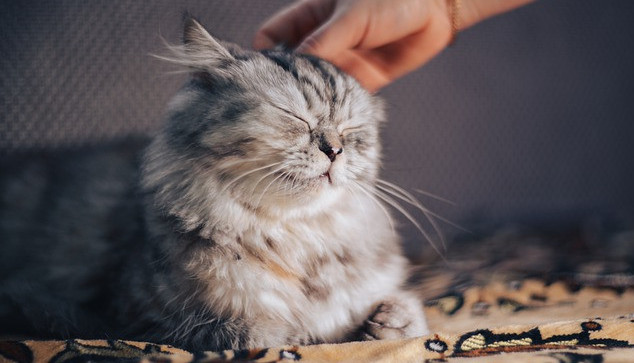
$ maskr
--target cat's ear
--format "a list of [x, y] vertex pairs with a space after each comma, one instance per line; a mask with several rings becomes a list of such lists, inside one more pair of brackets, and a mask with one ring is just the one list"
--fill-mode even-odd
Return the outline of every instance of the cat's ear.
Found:
[[223, 63], [234, 60], [234, 58], [228, 50], [219, 42], [213, 37], [209, 33], [199, 22], [187, 14], [184, 19], [183, 44], [185, 50], [189, 55], [198, 59], [206, 59], [210, 62], [219, 62]]
[[202, 63], [207, 67], [214, 67], [234, 60], [234, 58], [228, 50], [219, 42], [213, 37], [209, 33], [200, 23], [187, 13], [184, 18], [183, 41], [184, 52], [196, 63]]
[[171, 45], [166, 42], [166, 47], [172, 54], [167, 56], [159, 55], [154, 55], [156, 58], [188, 68], [190, 71], [197, 72], [201, 71], [221, 75], [224, 73], [225, 66], [235, 60], [230, 51], [222, 44], [211, 36], [200, 23], [190, 16], [186, 15], [184, 21], [183, 44], [179, 45]]

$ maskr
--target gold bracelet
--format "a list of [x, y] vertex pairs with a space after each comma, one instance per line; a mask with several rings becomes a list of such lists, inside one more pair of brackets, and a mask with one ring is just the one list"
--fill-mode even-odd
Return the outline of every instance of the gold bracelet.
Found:
[[460, 0], [447, 0], [448, 13], [451, 27], [451, 37], [448, 45], [451, 45], [455, 42], [457, 35], [459, 31], [460, 23], [459, 13], [461, 5]]

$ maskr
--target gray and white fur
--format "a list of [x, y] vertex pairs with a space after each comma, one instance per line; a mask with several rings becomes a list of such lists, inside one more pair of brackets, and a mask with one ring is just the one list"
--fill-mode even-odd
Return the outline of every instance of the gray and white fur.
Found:
[[321, 59], [277, 50], [253, 52], [214, 39], [197, 21], [187, 19], [183, 45], [170, 47], [172, 54], [164, 58], [186, 69], [191, 79], [171, 101], [166, 124], [152, 140], [141, 158], [135, 158], [135, 146], [125, 145], [114, 151], [87, 151], [79, 155], [50, 156], [4, 168], [1, 180], [0, 240], [0, 320], [11, 321], [0, 328], [4, 334], [38, 334], [45, 337], [110, 337], [140, 339], [197, 349], [213, 350], [419, 336], [427, 332], [419, 297], [403, 288], [407, 267], [386, 207], [382, 205], [376, 188], [381, 154], [378, 130], [384, 116], [382, 104], [347, 75]]

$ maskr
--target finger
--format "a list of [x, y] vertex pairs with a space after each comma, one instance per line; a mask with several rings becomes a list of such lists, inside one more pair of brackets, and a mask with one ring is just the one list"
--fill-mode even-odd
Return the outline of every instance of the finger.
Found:
[[437, 21], [430, 23], [427, 27], [396, 42], [374, 49], [362, 49], [348, 50], [339, 54], [332, 62], [359, 81], [369, 91], [374, 92], [401, 76], [421, 66], [432, 58], [445, 48], [450, 39], [450, 30], [448, 22]]
[[329, 18], [334, 10], [334, 0], [306, 0], [296, 2], [276, 14], [264, 23], [260, 28], [254, 37], [253, 44], [254, 48], [259, 49], [271, 48], [282, 43], [290, 47], [295, 47], [304, 37]]
[[298, 51], [313, 54], [334, 61], [338, 54], [346, 49], [373, 49], [397, 41], [426, 27], [431, 20], [433, 11], [438, 11], [434, 5], [428, 2], [405, 0], [393, 0], [389, 2], [383, 1], [377, 1], [355, 2], [351, 7], [343, 6], [337, 8], [330, 20], [321, 26], [304, 40], [299, 47]]
[[359, 1], [355, 2], [344, 2], [338, 3], [331, 17], [323, 24], [304, 39], [297, 49], [298, 52], [305, 53], [309, 53], [331, 61], [339, 55], [343, 51], [357, 47], [364, 38], [368, 27], [370, 15], [372, 11], [368, 1], [364, 2]]
[[[391, 81], [422, 66], [443, 50], [449, 42], [451, 37], [450, 25], [444, 20], [432, 21], [425, 28], [420, 31], [405, 37], [395, 42], [370, 50], [359, 50], [359, 52], [366, 61], [374, 66], [378, 71], [386, 77], [383, 78]], [[376, 84], [372, 83], [371, 87], [381, 87], [385, 84]]]
[[341, 53], [333, 63], [334, 64], [357, 80], [360, 84], [370, 92], [374, 92], [387, 84], [392, 80], [382, 71], [384, 70], [378, 68], [364, 56], [357, 51], [352, 50], [348, 50]]
[[308, 53], [331, 61], [341, 52], [347, 49], [354, 48], [359, 42], [358, 37], [353, 34], [350, 30], [351, 28], [343, 21], [336, 19], [323, 24], [319, 29], [302, 41], [302, 43], [297, 47], [297, 51], [301, 53]]
[[370, 8], [367, 22], [363, 37], [356, 48], [365, 49], [373, 49], [400, 39], [421, 30], [430, 20], [432, 13], [437, 7], [434, 3], [427, 1], [398, 0], [376, 1], [368, 3]]

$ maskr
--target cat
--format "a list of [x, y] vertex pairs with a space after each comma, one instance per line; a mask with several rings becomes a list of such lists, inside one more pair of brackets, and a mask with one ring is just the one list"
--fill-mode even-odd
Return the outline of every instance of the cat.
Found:
[[194, 18], [186, 17], [182, 46], [169, 46], [172, 55], [161, 57], [187, 70], [190, 80], [170, 102], [166, 124], [149, 143], [128, 142], [108, 148], [61, 153], [2, 165], [0, 225], [1, 250], [0, 265], [0, 333], [59, 338], [122, 338], [167, 343], [189, 349], [217, 350], [412, 337], [428, 332], [419, 296], [404, 287], [408, 265], [377, 186], [381, 152], [378, 130], [385, 117], [381, 100], [365, 91], [355, 80], [322, 59], [281, 50], [250, 51], [215, 39]]

